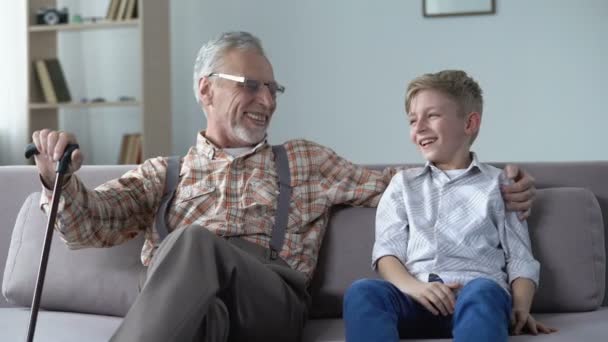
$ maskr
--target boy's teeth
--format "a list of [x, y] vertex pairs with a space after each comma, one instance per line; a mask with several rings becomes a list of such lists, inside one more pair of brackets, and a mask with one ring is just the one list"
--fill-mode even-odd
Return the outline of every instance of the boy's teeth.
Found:
[[425, 146], [435, 141], [437, 139], [431, 138], [427, 139], [424, 139], [420, 141], [420, 145], [424, 147]]

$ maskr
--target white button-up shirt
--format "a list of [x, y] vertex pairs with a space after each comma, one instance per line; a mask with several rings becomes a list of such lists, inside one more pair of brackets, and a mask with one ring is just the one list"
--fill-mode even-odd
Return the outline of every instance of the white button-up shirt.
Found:
[[501, 170], [491, 166], [479, 163], [475, 154], [471, 153], [472, 161], [467, 169], [451, 179], [448, 174], [428, 162], [424, 167], [404, 170], [395, 175], [380, 201], [376, 216], [376, 238], [372, 255], [372, 267], [376, 268], [376, 263], [381, 257], [389, 255], [396, 256], [416, 279], [427, 282], [430, 272], [439, 275], [445, 283], [458, 283], [463, 285], [476, 278], [488, 278], [495, 281], [509, 293], [510, 283], [518, 277], [530, 278], [538, 287], [540, 264], [533, 257], [526, 223], [519, 220], [515, 212], [506, 212], [499, 185], [506, 183]]

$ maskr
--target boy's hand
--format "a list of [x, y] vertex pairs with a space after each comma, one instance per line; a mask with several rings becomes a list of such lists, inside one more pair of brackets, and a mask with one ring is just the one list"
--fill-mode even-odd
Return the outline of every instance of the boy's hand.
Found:
[[535, 191], [534, 178], [522, 169], [515, 165], [510, 164], [505, 166], [504, 171], [508, 179], [512, 180], [513, 183], [502, 187], [502, 193], [508, 210], [513, 211], [518, 211], [518, 216], [520, 220], [525, 220], [530, 216], [532, 205], [535, 195]]
[[524, 329], [533, 335], [537, 335], [539, 333], [550, 334], [550, 333], [558, 331], [558, 329], [547, 326], [540, 322], [537, 322], [528, 311], [529, 310], [513, 308], [511, 316], [511, 324], [512, 332], [515, 336], [521, 334]]
[[459, 284], [445, 284], [438, 282], [419, 282], [408, 294], [415, 300], [422, 305], [434, 315], [442, 314], [444, 316], [450, 315], [454, 312], [456, 297], [455, 299], [454, 290], [458, 289], [462, 286]]

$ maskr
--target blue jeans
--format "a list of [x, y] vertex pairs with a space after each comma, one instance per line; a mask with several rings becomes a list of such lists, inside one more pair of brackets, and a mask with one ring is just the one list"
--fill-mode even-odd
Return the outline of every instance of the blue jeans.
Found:
[[376, 279], [364, 279], [354, 282], [347, 291], [344, 298], [343, 315], [345, 322], [346, 342], [362, 341], [369, 342], [377, 341], [382, 342], [397, 341], [401, 338], [448, 338], [453, 336], [454, 341], [507, 341], [508, 337], [509, 320], [511, 312], [511, 298], [498, 284], [488, 279], [478, 278], [467, 283], [458, 293], [454, 314], [447, 316], [435, 316], [420, 304], [402, 292], [389, 282]]

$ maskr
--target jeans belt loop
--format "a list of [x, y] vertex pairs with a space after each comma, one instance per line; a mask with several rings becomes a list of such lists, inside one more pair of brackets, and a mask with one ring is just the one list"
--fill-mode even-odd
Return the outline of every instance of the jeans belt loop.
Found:
[[268, 258], [271, 260], [276, 260], [278, 256], [278, 254], [276, 250], [274, 248], [270, 247], [268, 249]]

